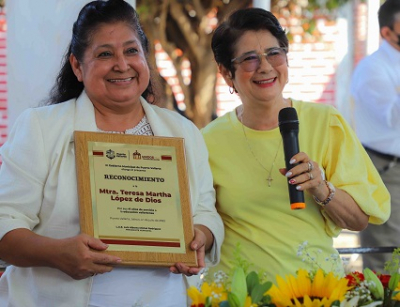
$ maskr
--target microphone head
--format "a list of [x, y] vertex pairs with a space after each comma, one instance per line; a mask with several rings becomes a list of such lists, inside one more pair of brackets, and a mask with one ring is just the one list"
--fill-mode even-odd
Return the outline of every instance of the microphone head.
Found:
[[281, 132], [290, 131], [294, 131], [292, 130], [298, 131], [299, 129], [299, 123], [297, 113], [295, 108], [291, 107], [288, 107], [281, 109], [278, 116], [279, 126]]

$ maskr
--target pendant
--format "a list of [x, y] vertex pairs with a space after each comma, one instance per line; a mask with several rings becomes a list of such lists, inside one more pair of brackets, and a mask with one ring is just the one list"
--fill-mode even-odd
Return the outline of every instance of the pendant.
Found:
[[266, 180], [268, 181], [268, 187], [271, 187], [271, 183], [273, 180], [274, 179], [269, 176]]

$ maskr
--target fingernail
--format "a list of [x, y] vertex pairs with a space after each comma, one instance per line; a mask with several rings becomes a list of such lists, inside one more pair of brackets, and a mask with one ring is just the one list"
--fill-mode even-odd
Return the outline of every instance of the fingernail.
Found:
[[299, 184], [297, 187], [296, 185], [296, 190], [301, 190], [301, 186]]
[[285, 175], [286, 177], [290, 177], [292, 174], [292, 172], [287, 172]]
[[116, 261], [117, 263], [121, 263], [122, 261], [122, 259], [117, 259]]
[[289, 182], [291, 184], [295, 184], [296, 182], [296, 180], [294, 179], [290, 179]]
[[296, 159], [291, 159], [290, 162], [290, 164], [294, 164], [296, 161]]
[[194, 250], [197, 250], [198, 246], [196, 243], [194, 244], [192, 245], [194, 246], [192, 246]]

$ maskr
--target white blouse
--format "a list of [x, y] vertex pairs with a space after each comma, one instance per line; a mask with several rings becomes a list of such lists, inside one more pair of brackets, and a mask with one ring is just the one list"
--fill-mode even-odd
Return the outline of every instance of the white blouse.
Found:
[[[183, 279], [183, 275], [170, 273], [169, 268], [131, 267], [116, 267], [111, 272], [98, 275], [93, 277], [92, 289], [89, 303], [89, 307], [174, 307], [178, 306], [182, 307], [187, 306], [187, 299], [186, 286]], [[135, 128], [128, 129], [124, 132], [98, 130], [99, 132], [132, 134], [137, 135], [154, 135], [146, 116], [145, 115]]]

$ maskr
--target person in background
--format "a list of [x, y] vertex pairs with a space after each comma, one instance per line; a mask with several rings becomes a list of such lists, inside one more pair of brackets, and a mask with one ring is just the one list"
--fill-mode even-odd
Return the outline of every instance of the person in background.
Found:
[[[288, 81], [288, 40], [285, 32], [273, 14], [260, 8], [249, 8], [236, 11], [215, 29], [211, 45], [217, 65], [232, 94], [236, 92], [242, 103], [236, 109], [213, 121], [202, 130], [209, 152], [209, 157], [217, 198], [217, 209], [223, 219], [225, 227], [225, 236], [220, 264], [209, 273], [222, 270], [228, 273], [232, 266], [233, 255], [238, 243], [243, 257], [258, 270], [265, 271], [270, 279], [274, 281], [276, 275], [295, 274], [299, 268], [312, 269], [320, 268], [343, 275], [343, 268], [337, 251], [333, 246], [333, 238], [339, 235], [342, 229], [361, 230], [367, 227], [368, 222], [380, 224], [386, 221], [390, 212], [388, 192], [375, 168], [355, 134], [337, 110], [331, 106], [305, 102], [283, 97], [283, 90]], [[289, 172], [285, 168], [284, 153], [278, 121], [279, 111], [288, 107], [296, 108], [299, 120], [299, 146], [301, 151], [290, 159], [294, 166]], [[304, 192], [306, 208], [301, 210], [291, 210], [288, 192], [288, 184], [293, 185], [299, 190]]]
[[[379, 9], [378, 16], [381, 37], [382, 41], [378, 50], [360, 61], [353, 74], [351, 84], [351, 94], [354, 105], [353, 117], [355, 130], [360, 140], [379, 172], [382, 179], [391, 194], [391, 215], [388, 221], [382, 225], [372, 225], [360, 233], [360, 239], [362, 247], [400, 247], [400, 241], [400, 114], [400, 1], [392, 0], [386, 0]], [[391, 253], [363, 254], [363, 265], [382, 272], [385, 262], [391, 259]]]
[[[83, 7], [73, 27], [72, 38], [48, 105], [24, 111], [16, 122], [7, 141], [1, 149], [3, 163], [0, 170], [0, 258], [10, 264], [0, 280], [0, 306], [38, 306], [45, 307], [80, 306], [147, 306], [187, 306], [186, 285], [183, 274], [190, 276], [198, 273], [206, 264], [215, 265], [218, 261], [224, 234], [222, 221], [215, 208], [215, 195], [206, 147], [200, 132], [193, 123], [176, 113], [151, 104], [156, 96], [148, 62], [148, 41], [140, 26], [138, 14], [128, 3], [122, 0], [99, 1], [91, 1]], [[189, 267], [183, 263], [177, 263], [172, 268], [134, 267], [119, 267], [120, 258], [96, 251], [107, 251], [107, 245], [98, 239], [80, 233], [77, 187], [73, 135], [76, 130], [98, 132], [163, 136], [184, 138], [190, 187], [195, 236], [189, 247], [197, 252], [199, 267]]]

